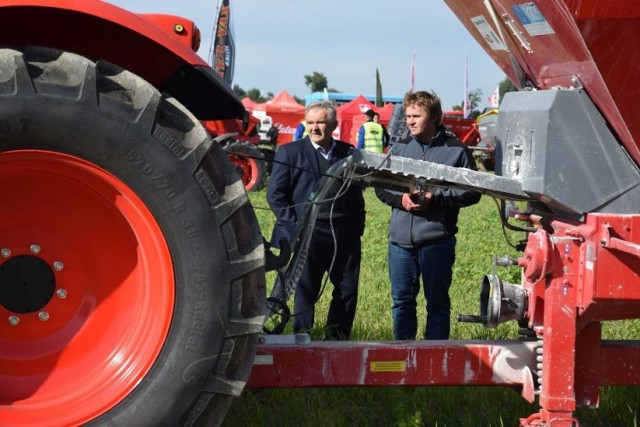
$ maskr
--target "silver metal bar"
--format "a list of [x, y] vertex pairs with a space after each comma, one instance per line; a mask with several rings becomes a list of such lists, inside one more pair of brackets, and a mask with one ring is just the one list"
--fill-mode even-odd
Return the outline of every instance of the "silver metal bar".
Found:
[[503, 199], [516, 200], [534, 200], [534, 198], [523, 191], [519, 180], [482, 172], [396, 156], [374, 153], [361, 150], [354, 150], [350, 160], [357, 166], [356, 170], [358, 174], [354, 178], [375, 187], [393, 188], [409, 190], [437, 186], [467, 189]]

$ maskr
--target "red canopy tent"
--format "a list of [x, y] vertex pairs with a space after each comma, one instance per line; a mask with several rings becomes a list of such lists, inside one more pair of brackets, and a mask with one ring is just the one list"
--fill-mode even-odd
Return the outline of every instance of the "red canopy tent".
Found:
[[389, 125], [388, 124], [393, 114], [394, 109], [396, 104], [388, 103], [383, 106], [384, 107], [378, 108], [374, 110], [380, 114], [380, 123], [382, 123], [385, 127]]
[[244, 97], [241, 101], [246, 110], [250, 112], [251, 113], [257, 104], [257, 103], [250, 98], [248, 97]]
[[339, 131], [337, 136], [340, 140], [351, 143], [355, 146], [357, 145], [357, 133], [360, 126], [365, 120], [365, 112], [370, 109], [377, 111], [373, 103], [367, 100], [363, 95], [360, 95], [348, 103], [342, 105], [337, 108], [338, 124]]
[[264, 103], [254, 105], [254, 111], [264, 111], [266, 115], [272, 117], [273, 124], [278, 127], [279, 132], [278, 137], [278, 146], [291, 141], [296, 127], [304, 117], [305, 107], [301, 105], [284, 89], [272, 99]]

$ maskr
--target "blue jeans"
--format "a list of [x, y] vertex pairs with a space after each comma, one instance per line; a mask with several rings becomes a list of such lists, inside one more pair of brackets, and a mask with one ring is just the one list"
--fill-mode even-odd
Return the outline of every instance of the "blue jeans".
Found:
[[396, 340], [415, 340], [417, 332], [416, 300], [420, 290], [420, 276], [423, 282], [427, 313], [425, 339], [448, 339], [450, 330], [450, 311], [451, 305], [448, 291], [452, 280], [452, 270], [455, 260], [455, 237], [449, 237], [414, 248], [404, 248], [390, 243], [388, 248], [391, 289], [393, 304], [392, 309], [394, 336]]

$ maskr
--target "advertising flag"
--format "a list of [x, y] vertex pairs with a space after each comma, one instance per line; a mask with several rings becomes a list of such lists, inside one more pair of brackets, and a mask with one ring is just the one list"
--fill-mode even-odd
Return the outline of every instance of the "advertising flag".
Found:
[[499, 106], [499, 86], [501, 85], [497, 85], [496, 88], [489, 99], [489, 101], [492, 109], [493, 108], [498, 108]]
[[410, 75], [410, 92], [414, 92], [415, 88], [415, 51], [414, 49], [412, 56], [411, 66]]
[[218, 9], [218, 14], [215, 27], [213, 57], [213, 68], [230, 86], [233, 79], [234, 66], [235, 46], [233, 34], [233, 28], [231, 24], [230, 4], [230, 0], [221, 0]]
[[471, 105], [469, 97], [468, 82], [468, 75], [467, 58], [467, 54], [465, 50], [465, 56], [464, 79], [464, 92], [463, 115], [464, 118], [468, 118], [471, 112]]
[[382, 107], [383, 105], [383, 100], [382, 89], [379, 72], [377, 68], [376, 69], [376, 87], [375, 106], [378, 107]]

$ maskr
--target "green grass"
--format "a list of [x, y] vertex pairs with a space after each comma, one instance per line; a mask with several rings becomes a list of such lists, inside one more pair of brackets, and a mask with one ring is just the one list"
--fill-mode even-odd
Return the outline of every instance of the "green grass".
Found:
[[[356, 388], [245, 390], [232, 406], [225, 420], [224, 426], [321, 426], [325, 427], [396, 426], [511, 426], [519, 424], [519, 419], [538, 411], [537, 405], [528, 404], [512, 389], [504, 387], [381, 387], [377, 388]], [[488, 330], [479, 325], [455, 322], [455, 314], [478, 314], [481, 278], [492, 271], [492, 255], [518, 257], [519, 253], [505, 242], [494, 200], [484, 196], [479, 204], [461, 210], [453, 284], [450, 292], [452, 300], [452, 340], [517, 338], [517, 325], [513, 322], [504, 323], [495, 329]], [[363, 243], [358, 306], [352, 340], [392, 340], [391, 304], [387, 264], [387, 231], [390, 209], [378, 201], [370, 188], [365, 193], [367, 220]], [[581, 409], [576, 413], [583, 426], [636, 426], [640, 409], [640, 388], [603, 388], [601, 395], [601, 408], [596, 410]], [[603, 329], [605, 338], [639, 339], [640, 321], [605, 322]], [[250, 194], [264, 236], [269, 239], [275, 218], [266, 203], [264, 191]], [[317, 328], [312, 331], [312, 336], [320, 338], [332, 287], [329, 283], [316, 308]], [[519, 283], [519, 268], [499, 268], [498, 275], [507, 282]], [[424, 299], [421, 293], [419, 299], [419, 336], [423, 335], [425, 318]], [[513, 243], [524, 235], [508, 231], [507, 236]], [[274, 274], [268, 273], [268, 283], [273, 283]], [[290, 324], [284, 333], [292, 332]]]

